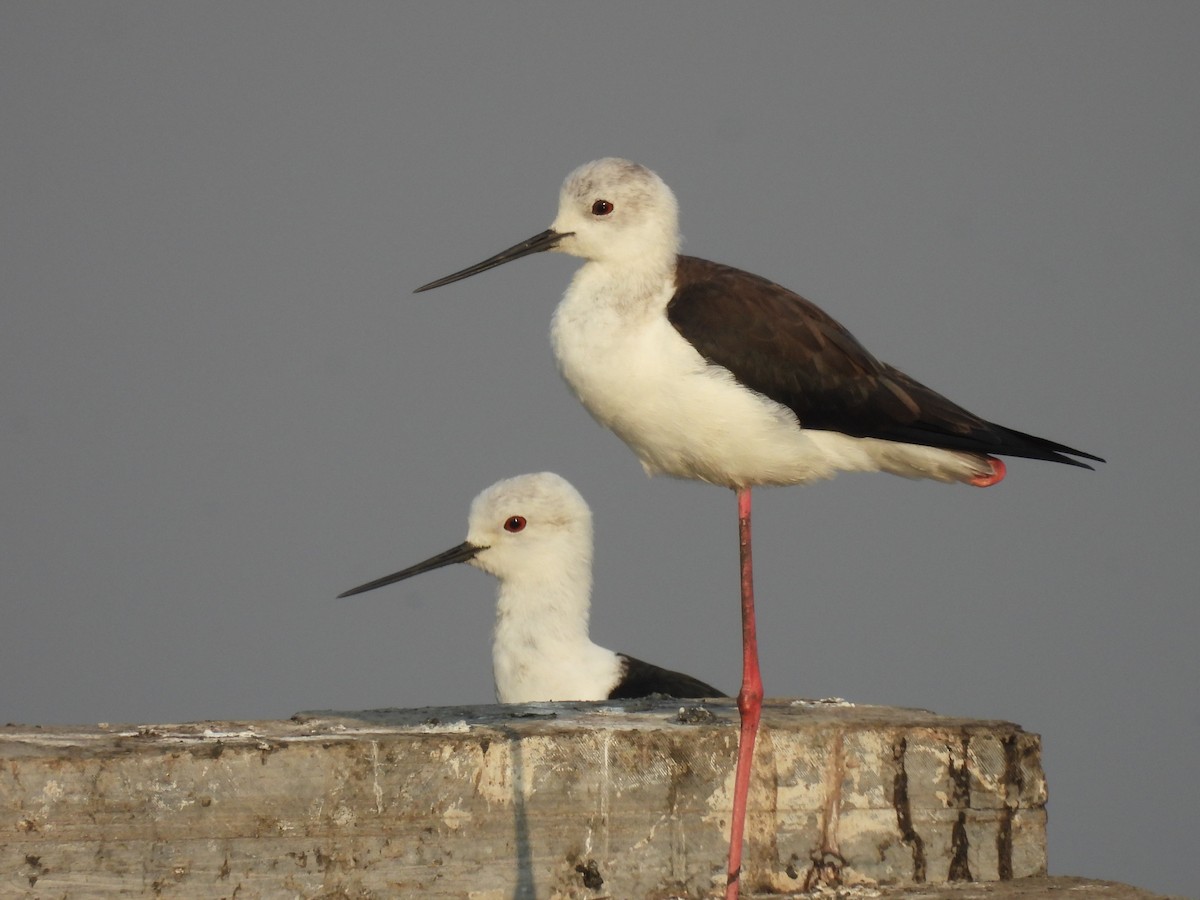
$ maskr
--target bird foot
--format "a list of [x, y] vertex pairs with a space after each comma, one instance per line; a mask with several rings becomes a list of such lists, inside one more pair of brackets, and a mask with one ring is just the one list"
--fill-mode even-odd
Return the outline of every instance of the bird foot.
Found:
[[1002, 460], [992, 457], [988, 457], [987, 460], [991, 467], [992, 471], [990, 475], [980, 475], [969, 479], [969, 483], [978, 487], [988, 487], [998, 483], [1006, 476], [1006, 466]]

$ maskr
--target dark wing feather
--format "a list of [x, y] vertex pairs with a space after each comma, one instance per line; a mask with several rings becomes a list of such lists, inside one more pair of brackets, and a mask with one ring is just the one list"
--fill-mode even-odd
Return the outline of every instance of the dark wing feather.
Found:
[[715, 698], [728, 696], [711, 686], [688, 675], [665, 669], [624, 654], [618, 653], [623, 665], [622, 677], [609, 695], [609, 699], [636, 699], [656, 694], [676, 698]]
[[1099, 457], [991, 423], [975, 415], [875, 357], [837, 321], [806, 299], [764, 278], [705, 260], [682, 256], [678, 258], [677, 291], [666, 309], [670, 323], [706, 360], [729, 370], [740, 383], [793, 410], [804, 428], [834, 431], [856, 437], [873, 438], [983, 454], [1022, 456], [1089, 467], [1063, 453], [1101, 461]]

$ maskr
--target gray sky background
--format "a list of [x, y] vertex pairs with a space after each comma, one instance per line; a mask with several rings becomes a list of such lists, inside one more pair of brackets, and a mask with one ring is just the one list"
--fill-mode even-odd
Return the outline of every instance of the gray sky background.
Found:
[[644, 477], [632, 453], [589, 418], [557, 377], [547, 336], [551, 313], [577, 262], [544, 255], [426, 295], [410, 291], [546, 228], [564, 174], [596, 156], [625, 155], [659, 171], [680, 199], [686, 251], [764, 274], [810, 297], [841, 320], [875, 353], [987, 418], [1108, 457], [1098, 473], [1015, 460], [1003, 485], [982, 491], [865, 474], [757, 493], [755, 551], [767, 694], [848, 699], [1014, 721], [1043, 735], [1050, 790], [1051, 869], [1195, 895], [1200, 805], [1193, 778], [1200, 738], [1197, 481], [1200, 303], [1200, 5], [1065, 2], [977, 4], [261, 4], [8, 3], [0, 8], [0, 262], [0, 395], [5, 461], [0, 479], [0, 722], [71, 723], [286, 717], [297, 710], [489, 702], [493, 583], [465, 566], [343, 602], [335, 594], [462, 541], [470, 498], [499, 477], [551, 468], [571, 480], [594, 506], [598, 543], [593, 635], [598, 641], [736, 691], [740, 669], [734, 496], [713, 486]]

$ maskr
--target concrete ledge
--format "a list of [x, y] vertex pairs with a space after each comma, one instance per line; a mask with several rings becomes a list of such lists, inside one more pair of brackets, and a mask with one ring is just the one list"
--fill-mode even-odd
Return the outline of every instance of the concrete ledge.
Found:
[[[666, 700], [300, 714], [289, 721], [87, 728], [7, 727], [0, 729], [0, 813], [4, 829], [0, 889], [35, 896], [112, 893], [207, 897], [327, 896], [516, 897], [708, 897], [722, 884], [737, 731], [733, 700], [691, 708]], [[1009, 723], [956, 719], [921, 711], [802, 701], [769, 701], [765, 708], [747, 819], [745, 892], [790, 893], [822, 886], [876, 888], [971, 882], [1008, 882], [1045, 875], [1045, 785], [1038, 738]]]
[[[1001, 882], [973, 883], [920, 887], [871, 889], [857, 888], [834, 889], [820, 892], [817, 900], [1187, 900], [1183, 898], [1165, 897], [1119, 883], [1072, 877], [1037, 877]], [[772, 900], [780, 900], [777, 894]], [[759, 900], [755, 897], [746, 900]]]

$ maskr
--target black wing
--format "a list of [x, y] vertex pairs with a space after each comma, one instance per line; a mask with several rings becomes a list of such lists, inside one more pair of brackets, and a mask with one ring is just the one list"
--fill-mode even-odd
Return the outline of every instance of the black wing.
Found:
[[985, 421], [875, 357], [846, 329], [812, 302], [764, 278], [699, 258], [680, 256], [677, 267], [677, 292], [666, 308], [669, 322], [706, 360], [729, 370], [740, 383], [793, 410], [804, 428], [835, 431], [856, 437], [872, 438], [982, 454], [1008, 455], [1055, 461], [1090, 468], [1063, 453], [1103, 461], [1094, 455]]
[[622, 662], [622, 674], [608, 699], [635, 699], [657, 694], [675, 698], [718, 698], [727, 696], [715, 688], [688, 675], [662, 668], [624, 654], [617, 653]]

